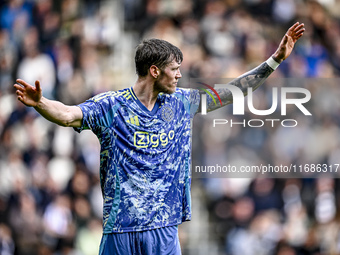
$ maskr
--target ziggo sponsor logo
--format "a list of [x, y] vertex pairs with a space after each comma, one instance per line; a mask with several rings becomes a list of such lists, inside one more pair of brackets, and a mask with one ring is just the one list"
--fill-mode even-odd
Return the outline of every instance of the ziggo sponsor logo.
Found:
[[146, 148], [150, 146], [153, 147], [163, 146], [164, 147], [168, 144], [171, 139], [172, 141], [175, 135], [175, 134], [174, 130], [172, 130], [167, 133], [161, 132], [163, 133], [155, 134], [151, 134], [147, 132], [139, 131], [135, 132], [134, 135], [134, 145], [138, 148]]

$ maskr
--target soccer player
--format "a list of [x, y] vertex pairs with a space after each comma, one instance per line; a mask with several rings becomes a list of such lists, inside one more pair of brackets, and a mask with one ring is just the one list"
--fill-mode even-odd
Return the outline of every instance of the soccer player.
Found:
[[[198, 90], [177, 88], [177, 82], [181, 77], [180, 66], [183, 59], [182, 53], [178, 48], [163, 40], [151, 39], [142, 42], [136, 49], [135, 61], [138, 78], [134, 86], [118, 91], [112, 91], [100, 94], [77, 106], [67, 106], [60, 102], [50, 100], [42, 96], [42, 90], [38, 80], [34, 87], [19, 78], [15, 85], [17, 97], [25, 105], [33, 107], [45, 118], [61, 126], [73, 127], [78, 132], [89, 129], [97, 136], [101, 144], [100, 163], [100, 178], [104, 202], [103, 215], [103, 235], [100, 247], [100, 255], [105, 254], [181, 254], [177, 226], [183, 222], [191, 219], [190, 187], [191, 183], [190, 165], [191, 145], [191, 129], [193, 117], [199, 110], [199, 102], [200, 98]], [[247, 87], [257, 88], [278, 66], [281, 62], [289, 56], [297, 40], [304, 34], [304, 24], [296, 23], [287, 31], [275, 53], [267, 60], [254, 69], [230, 82], [245, 91]], [[233, 102], [231, 93], [224, 89], [218, 89], [223, 105]], [[207, 111], [214, 110], [217, 106], [212, 102], [208, 102]]]

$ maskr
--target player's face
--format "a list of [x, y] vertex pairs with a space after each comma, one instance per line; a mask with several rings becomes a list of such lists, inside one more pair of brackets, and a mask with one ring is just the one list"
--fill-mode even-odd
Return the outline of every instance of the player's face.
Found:
[[174, 93], [176, 89], [178, 81], [182, 76], [179, 69], [180, 65], [174, 60], [169, 64], [164, 68], [164, 69], [160, 71], [160, 74], [155, 84], [156, 89], [162, 92], [170, 94]]

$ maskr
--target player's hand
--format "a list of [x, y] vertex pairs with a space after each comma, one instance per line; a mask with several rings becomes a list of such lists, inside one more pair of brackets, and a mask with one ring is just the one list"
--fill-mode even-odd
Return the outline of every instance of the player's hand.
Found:
[[304, 25], [303, 23], [299, 25], [299, 22], [296, 22], [295, 24], [288, 29], [286, 33], [282, 39], [278, 48], [274, 54], [272, 56], [276, 62], [280, 63], [288, 57], [291, 53], [297, 40], [302, 36], [305, 30]]
[[16, 88], [17, 99], [27, 106], [29, 106], [36, 107], [39, 103], [42, 96], [42, 91], [40, 86], [40, 82], [37, 80], [35, 83], [35, 87], [34, 87], [23, 80], [19, 79], [17, 79], [15, 84], [14, 85], [15, 90]]

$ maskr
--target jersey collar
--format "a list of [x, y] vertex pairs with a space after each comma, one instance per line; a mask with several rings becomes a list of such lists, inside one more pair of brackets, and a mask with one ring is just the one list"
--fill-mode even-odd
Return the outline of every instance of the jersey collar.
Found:
[[157, 111], [159, 108], [160, 103], [159, 100], [159, 96], [158, 96], [154, 106], [152, 110], [150, 111], [145, 105], [140, 102], [140, 100], [139, 100], [134, 92], [132, 87], [129, 88], [129, 89], [134, 99], [141, 109], [148, 114], [154, 115]]

